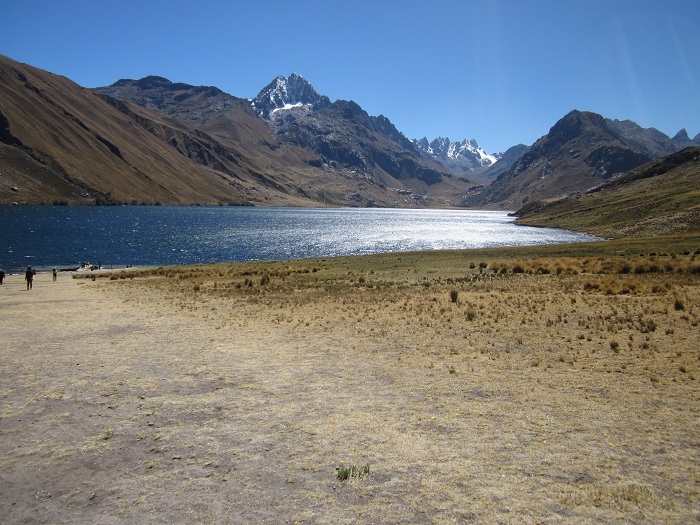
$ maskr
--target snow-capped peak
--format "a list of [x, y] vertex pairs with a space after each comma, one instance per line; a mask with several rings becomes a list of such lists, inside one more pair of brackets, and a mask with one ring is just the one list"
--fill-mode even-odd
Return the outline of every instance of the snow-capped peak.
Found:
[[453, 142], [448, 138], [439, 137], [430, 142], [425, 138], [418, 140], [413, 140], [414, 144], [421, 152], [442, 162], [449, 162], [466, 163], [473, 169], [480, 167], [487, 167], [497, 162], [498, 157], [487, 153], [479, 146], [476, 140], [472, 139], [465, 139], [461, 142]]
[[267, 119], [273, 114], [281, 110], [289, 110], [301, 107], [313, 108], [320, 107], [330, 104], [329, 99], [317, 93], [311, 84], [300, 75], [295, 72], [287, 77], [279, 75], [269, 84], [250, 102], [259, 115]]

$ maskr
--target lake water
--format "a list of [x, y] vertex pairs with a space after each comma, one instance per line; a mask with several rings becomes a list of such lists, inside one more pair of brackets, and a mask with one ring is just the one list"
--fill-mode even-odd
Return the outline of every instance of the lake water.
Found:
[[7, 272], [21, 271], [30, 265], [40, 270], [54, 266], [62, 268], [76, 266], [83, 261], [118, 267], [129, 265], [141, 266], [176, 265], [228, 261], [279, 260], [421, 250], [454, 249], [595, 241], [595, 237], [563, 230], [519, 226], [512, 223], [513, 218], [502, 212], [450, 210], [253, 208], [249, 207], [55, 207], [0, 206], [0, 266]]

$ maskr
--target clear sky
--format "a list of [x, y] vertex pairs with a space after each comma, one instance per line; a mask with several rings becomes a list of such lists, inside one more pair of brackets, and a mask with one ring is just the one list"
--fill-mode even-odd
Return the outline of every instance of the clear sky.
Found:
[[67, 77], [85, 87], [105, 86], [120, 79], [159, 75], [176, 82], [215, 86], [237, 97], [252, 98], [278, 74], [300, 73], [328, 98], [354, 100], [371, 115], [385, 114], [407, 138], [474, 138], [490, 154], [520, 143], [531, 145], [572, 109], [593, 111], [614, 119], [630, 119], [645, 127], [654, 127], [671, 136], [684, 127], [692, 137], [700, 132], [700, 0], [286, 0], [245, 1], [207, 0], [126, 0], [107, 2], [92, 0], [0, 0], [0, 55]]

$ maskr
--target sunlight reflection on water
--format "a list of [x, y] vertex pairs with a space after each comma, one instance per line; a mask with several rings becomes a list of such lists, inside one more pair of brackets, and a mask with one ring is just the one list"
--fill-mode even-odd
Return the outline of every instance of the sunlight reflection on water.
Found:
[[270, 260], [424, 250], [473, 248], [595, 241], [595, 237], [563, 230], [517, 226], [505, 212], [455, 210], [253, 208], [213, 207], [129, 207], [0, 207], [0, 219], [4, 225], [0, 261], [6, 270], [17, 271], [29, 263], [41, 267], [76, 265], [82, 261], [112, 263], [116, 265], [165, 265], [231, 261]]

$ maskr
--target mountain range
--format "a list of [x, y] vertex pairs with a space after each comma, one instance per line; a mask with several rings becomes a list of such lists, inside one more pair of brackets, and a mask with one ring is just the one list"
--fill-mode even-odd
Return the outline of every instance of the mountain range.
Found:
[[[65, 78], [0, 56], [0, 202], [7, 204], [119, 204], [130, 203], [316, 206], [323, 205], [407, 207], [422, 206], [454, 206], [468, 189], [470, 182], [454, 176], [441, 165], [421, 157], [385, 117], [370, 117], [353, 102], [338, 101], [310, 114], [308, 119], [292, 119], [277, 133], [248, 100], [229, 95], [214, 87], [192, 86], [153, 76], [137, 80], [122, 80], [102, 89], [86, 89]], [[310, 142], [313, 137], [314, 147], [304, 148], [296, 144], [302, 141]]]
[[152, 75], [139, 80], [123, 79], [109, 86], [87, 90], [66, 78], [0, 56], [0, 203], [122, 204], [131, 203], [319, 206], [376, 206], [399, 207], [459, 206], [516, 209], [531, 201], [584, 192], [646, 162], [700, 142], [700, 135], [691, 140], [683, 129], [672, 139], [652, 128], [643, 128], [630, 121], [613, 121], [591, 112], [572, 111], [532, 146], [517, 145], [502, 153], [487, 154], [473, 138], [454, 143], [446, 138], [408, 140], [384, 115], [370, 116], [355, 101], [330, 101], [300, 75], [278, 76], [253, 99], [238, 98], [212, 86], [192, 86]]

